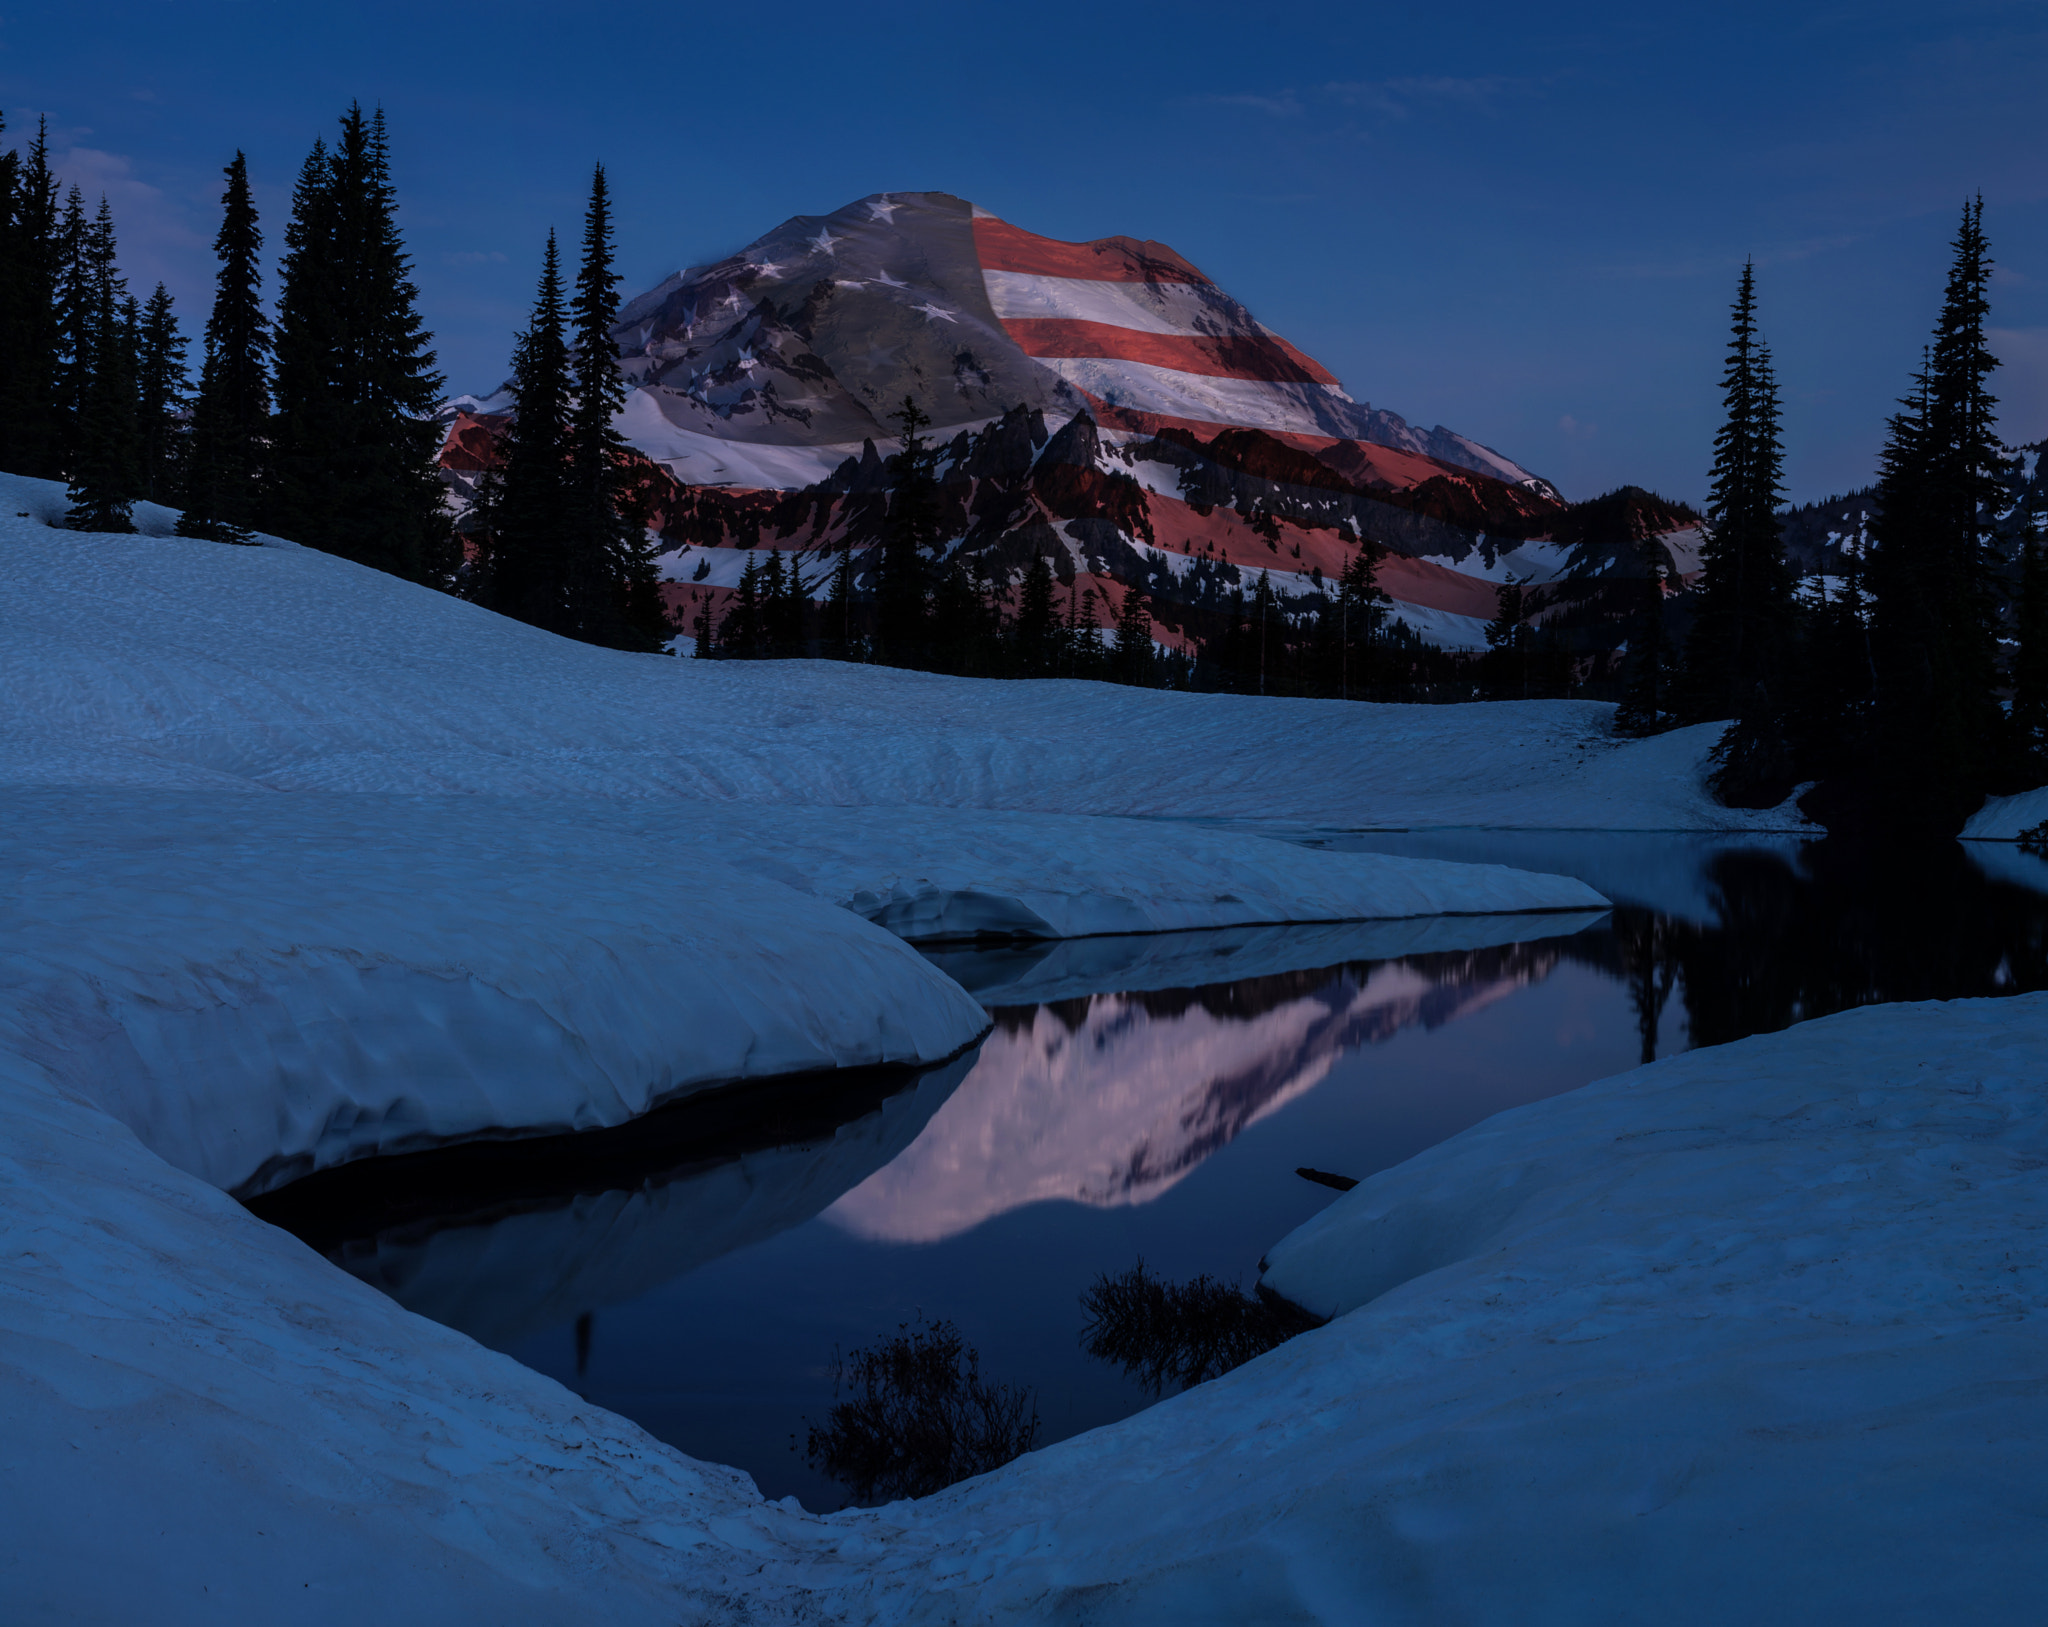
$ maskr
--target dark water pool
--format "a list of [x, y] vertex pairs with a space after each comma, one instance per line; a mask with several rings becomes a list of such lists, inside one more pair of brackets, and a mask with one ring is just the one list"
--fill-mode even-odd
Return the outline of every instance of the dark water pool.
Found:
[[1141, 1409], [1152, 1394], [1082, 1350], [1080, 1296], [1096, 1278], [1144, 1262], [1160, 1276], [1253, 1280], [1263, 1250], [1336, 1196], [1295, 1172], [1304, 1166], [1361, 1179], [1496, 1113], [1661, 1056], [1873, 1001], [2006, 994], [2048, 985], [2048, 866], [2003, 847], [1953, 847], [1910, 858], [1854, 856], [1822, 844], [1594, 834], [1326, 832], [1330, 846], [1498, 862], [1580, 875], [1617, 902], [1600, 915], [1259, 930], [934, 954], [992, 1009], [996, 1026], [976, 1053], [920, 1077], [876, 1074], [735, 1095], [613, 1131], [500, 1153], [454, 1150], [317, 1176], [257, 1207], [408, 1307], [509, 1353], [693, 1455], [745, 1468], [767, 1494], [835, 1508], [846, 1494], [804, 1459], [805, 1430], [833, 1407], [835, 1358], [921, 1317], [950, 1320], [979, 1352], [984, 1376], [1033, 1391], [1042, 1445]]

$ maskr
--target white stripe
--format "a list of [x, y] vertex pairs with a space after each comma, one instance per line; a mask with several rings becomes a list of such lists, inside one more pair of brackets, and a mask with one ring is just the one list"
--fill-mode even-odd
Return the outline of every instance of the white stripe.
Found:
[[1105, 359], [1036, 359], [1039, 365], [1116, 407], [1219, 424], [1349, 438], [1352, 400], [1335, 386], [1251, 381], [1200, 375], [1139, 363]]
[[1248, 336], [1267, 334], [1246, 309], [1216, 288], [1182, 283], [1144, 283], [1086, 280], [991, 270], [983, 273], [989, 299], [998, 319], [1061, 319], [1093, 321], [1142, 332], [1175, 335]]

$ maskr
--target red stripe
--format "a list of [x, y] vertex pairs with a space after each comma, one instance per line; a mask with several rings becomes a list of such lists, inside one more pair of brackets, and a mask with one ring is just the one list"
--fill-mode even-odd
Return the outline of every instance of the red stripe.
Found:
[[1318, 365], [1282, 340], [1267, 336], [1206, 336], [1149, 333], [1098, 322], [1056, 318], [1006, 319], [1004, 329], [1028, 356], [1058, 359], [1095, 358], [1133, 362], [1202, 375], [1260, 382], [1334, 384], [1336, 380]]
[[1119, 236], [1083, 243], [1072, 243], [1036, 236], [991, 217], [976, 218], [972, 226], [979, 258], [983, 269], [1099, 281], [1208, 284], [1211, 280], [1165, 244]]

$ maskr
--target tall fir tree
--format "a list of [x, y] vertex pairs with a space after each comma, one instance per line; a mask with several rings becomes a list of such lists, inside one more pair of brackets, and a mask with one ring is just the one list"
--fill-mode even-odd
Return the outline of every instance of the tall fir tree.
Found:
[[660, 649], [675, 631], [662, 599], [658, 568], [628, 478], [630, 452], [614, 425], [627, 397], [614, 337], [620, 306], [613, 217], [604, 167], [596, 165], [587, 207], [570, 321], [574, 400], [571, 457], [579, 511], [571, 554], [570, 602], [577, 637], [617, 647], [646, 650]]
[[1035, 552], [1024, 574], [1012, 636], [1015, 669], [1023, 676], [1049, 676], [1055, 669], [1061, 630], [1054, 600], [1054, 576], [1047, 555]]
[[317, 142], [295, 189], [286, 243], [275, 345], [274, 421], [263, 513], [269, 530], [417, 582], [446, 586], [459, 556], [435, 467], [441, 434], [432, 417], [441, 383], [416, 306], [417, 294], [398, 227], [383, 114], [366, 117], [357, 103], [344, 116], [332, 150]]
[[1339, 698], [1350, 699], [1353, 687], [1368, 688], [1377, 676], [1373, 670], [1379, 630], [1393, 601], [1378, 581], [1377, 572], [1388, 550], [1378, 541], [1362, 536], [1339, 581]]
[[855, 580], [856, 571], [853, 546], [850, 542], [843, 545], [838, 562], [831, 574], [831, 585], [823, 612], [822, 635], [827, 654], [846, 661], [860, 660], [863, 652], [861, 637], [854, 620]]
[[1676, 664], [1665, 624], [1668, 564], [1663, 546], [1653, 537], [1642, 538], [1644, 576], [1639, 603], [1629, 631], [1629, 648], [1623, 676], [1623, 695], [1613, 722], [1617, 732], [1641, 736], [1656, 734], [1673, 723]]
[[1686, 648], [1687, 712], [1699, 720], [1736, 719], [1747, 733], [1782, 734], [1785, 664], [1793, 631], [1793, 574], [1787, 562], [1777, 510], [1783, 497], [1780, 404], [1770, 353], [1758, 330], [1754, 262], [1746, 262], [1739, 281], [1723, 380], [1724, 421], [1717, 435], [1694, 621]]
[[61, 256], [58, 184], [49, 162], [46, 120], [24, 154], [0, 153], [0, 469], [42, 478], [62, 476], [59, 429], [59, 365], [61, 341], [57, 314]]
[[1489, 689], [1496, 698], [1526, 698], [1528, 685], [1528, 662], [1529, 630], [1526, 620], [1526, 596], [1524, 583], [1510, 576], [1496, 587], [1496, 616], [1483, 630], [1488, 649], [1485, 662], [1489, 677]]
[[563, 287], [555, 234], [549, 232], [532, 320], [514, 345], [511, 386], [516, 405], [514, 416], [500, 443], [501, 468], [496, 482], [491, 531], [474, 566], [474, 595], [490, 609], [554, 632], [574, 636], [580, 631], [572, 593], [577, 526], [587, 519], [573, 465], [572, 384]]
[[1882, 459], [1869, 579], [1874, 605], [1871, 639], [1877, 682], [1875, 740], [1865, 781], [1867, 818], [1893, 836], [1952, 835], [1979, 804], [2007, 749], [2006, 721], [1998, 700], [1997, 617], [1990, 545], [2003, 453], [1994, 433], [1996, 404], [1987, 379], [1998, 364], [1985, 342], [1991, 265], [1979, 199], [1966, 205], [1955, 241], [1942, 311], [1916, 389], [1893, 418]]
[[84, 268], [82, 297], [93, 315], [90, 324], [80, 330], [78, 344], [84, 355], [73, 363], [84, 371], [78, 384], [68, 478], [66, 525], [86, 532], [132, 532], [131, 510], [141, 488], [134, 326], [140, 325], [116, 265], [115, 233], [110, 208], [104, 198], [94, 222], [85, 235], [79, 259]]
[[186, 360], [187, 340], [178, 327], [172, 297], [159, 281], [141, 315], [137, 359], [137, 400], [142, 497], [155, 503], [174, 503], [179, 496], [188, 442], [186, 422], [190, 382]]
[[909, 396], [892, 416], [900, 426], [902, 442], [880, 550], [877, 640], [881, 659], [893, 665], [914, 666], [923, 660], [928, 639], [928, 602], [931, 555], [937, 550], [939, 526], [935, 452], [924, 433], [931, 420]]
[[185, 506], [177, 527], [180, 535], [247, 543], [258, 515], [269, 429], [271, 334], [261, 295], [261, 231], [251, 192], [245, 156], [239, 150], [224, 171], [223, 218], [214, 246], [218, 264], [213, 305], [205, 328], [200, 382], [192, 413], [192, 426], [185, 475]]
[[1157, 662], [1152, 636], [1152, 619], [1144, 594], [1134, 585], [1127, 588], [1116, 615], [1112, 656], [1112, 672], [1116, 682], [1148, 688], [1155, 682]]
[[55, 410], [52, 421], [53, 466], [67, 480], [74, 469], [94, 366], [93, 353], [99, 324], [97, 248], [80, 189], [74, 184], [68, 189], [54, 239], [57, 272], [54, 309], [57, 337], [55, 368]]

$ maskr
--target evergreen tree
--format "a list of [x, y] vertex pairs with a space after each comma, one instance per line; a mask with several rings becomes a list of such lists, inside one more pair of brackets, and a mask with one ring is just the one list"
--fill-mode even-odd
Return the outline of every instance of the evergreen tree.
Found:
[[1496, 617], [1484, 628], [1493, 695], [1498, 699], [1518, 695], [1526, 697], [1529, 632], [1525, 619], [1525, 592], [1523, 582], [1510, 576], [1496, 587]]
[[792, 599], [781, 550], [770, 549], [759, 580], [763, 654], [770, 658], [780, 658], [790, 653], [785, 640]]
[[1724, 379], [1724, 424], [1717, 435], [1696, 613], [1686, 652], [1689, 714], [1700, 720], [1739, 719], [1746, 733], [1760, 735], [1780, 730], [1779, 712], [1784, 704], [1783, 663], [1792, 632], [1793, 577], [1786, 560], [1777, 510], [1783, 496], [1779, 398], [1769, 352], [1757, 331], [1754, 263], [1745, 264], [1738, 287]]
[[1268, 647], [1268, 624], [1275, 602], [1268, 571], [1262, 569], [1258, 577], [1253, 598], [1253, 612], [1257, 621], [1258, 694], [1265, 695], [1267, 691]]
[[757, 659], [761, 654], [762, 569], [757, 563], [754, 553], [750, 550], [740, 576], [737, 591], [719, 630], [719, 640], [723, 653], [739, 659]]
[[564, 294], [555, 235], [549, 232], [532, 320], [516, 342], [512, 360], [511, 390], [516, 404], [514, 416], [500, 443], [501, 463], [490, 533], [473, 571], [473, 593], [488, 608], [554, 632], [574, 636], [580, 629], [572, 602], [572, 549], [577, 526], [586, 519], [571, 460], [571, 360], [566, 337]]
[[832, 582], [823, 615], [823, 637], [829, 653], [836, 653], [841, 660], [851, 661], [860, 659], [859, 640], [854, 626], [853, 607], [855, 592], [855, 571], [852, 543], [843, 545], [838, 564], [832, 572]]
[[1134, 584], [1126, 590], [1116, 618], [1112, 665], [1116, 681], [1135, 686], [1149, 686], [1154, 682], [1156, 661], [1151, 635], [1152, 619], [1143, 595]]
[[931, 421], [909, 396], [893, 416], [901, 427], [902, 444], [881, 547], [877, 638], [882, 659], [894, 665], [915, 666], [922, 658], [927, 637], [929, 557], [937, 548], [939, 529], [935, 453], [924, 433]]
[[62, 476], [59, 395], [60, 332], [58, 321], [61, 251], [58, 184], [49, 164], [46, 121], [25, 154], [0, 153], [0, 469], [43, 478]]
[[98, 532], [132, 532], [131, 509], [142, 488], [133, 340], [124, 323], [124, 306], [132, 306], [115, 266], [115, 244], [111, 210], [104, 201], [85, 241], [83, 260], [93, 321], [80, 340], [86, 370], [77, 404], [69, 476], [67, 525], [74, 529]]
[[55, 361], [55, 409], [52, 422], [53, 466], [67, 479], [73, 470], [94, 367], [93, 353], [98, 329], [100, 279], [97, 273], [98, 248], [85, 212], [82, 192], [75, 184], [69, 188], [55, 234], [57, 277], [54, 313], [58, 340]]
[[1643, 541], [1645, 574], [1642, 596], [1630, 629], [1628, 658], [1624, 672], [1624, 692], [1613, 722], [1617, 732], [1641, 736], [1658, 733], [1673, 722], [1675, 662], [1665, 627], [1666, 569], [1662, 546], [1647, 536]]
[[1377, 571], [1388, 550], [1380, 543], [1361, 536], [1356, 552], [1347, 564], [1339, 582], [1339, 698], [1350, 699], [1354, 676], [1354, 651], [1359, 652], [1355, 679], [1362, 687], [1372, 683], [1371, 652], [1392, 599], [1377, 581]]
[[2005, 720], [1997, 700], [1997, 633], [1990, 550], [1991, 519], [1999, 500], [2002, 451], [1993, 432], [1996, 402], [1986, 383], [1997, 364], [1985, 341], [1991, 268], [1979, 199], [1964, 207], [1941, 314], [1917, 389], [1893, 418], [1882, 460], [1870, 577], [1875, 604], [1871, 635], [1877, 682], [1875, 755], [1868, 780], [1877, 824], [1895, 835], [1952, 834], [1980, 802], [2004, 747]]
[[185, 508], [178, 524], [178, 534], [227, 542], [248, 542], [258, 514], [271, 407], [269, 360], [271, 336], [261, 297], [261, 231], [250, 188], [245, 157], [239, 150], [224, 171], [223, 220], [214, 245], [218, 263], [213, 306], [204, 331], [200, 384], [194, 405], [185, 483]]
[[1054, 602], [1054, 578], [1047, 555], [1035, 553], [1025, 573], [1012, 635], [1016, 671], [1025, 676], [1049, 675], [1055, 668], [1059, 630], [1058, 617]]
[[159, 281], [141, 317], [138, 356], [138, 406], [142, 495], [151, 502], [166, 503], [176, 500], [185, 449], [184, 418], [189, 388], [189, 374], [186, 362], [187, 341], [178, 328], [172, 298]]
[[425, 584], [444, 585], [452, 576], [457, 550], [435, 468], [441, 433], [431, 417], [441, 383], [416, 307], [417, 291], [396, 222], [385, 122], [352, 104], [331, 152], [317, 141], [296, 185], [286, 243], [275, 350], [273, 434], [265, 506], [268, 528], [299, 541]]
[[585, 217], [581, 257], [569, 319], [572, 373], [571, 458], [577, 514], [567, 539], [567, 599], [571, 636], [620, 648], [659, 650], [674, 631], [661, 595], [658, 569], [641, 517], [635, 512], [627, 482], [629, 451], [613, 425], [627, 398], [613, 334], [618, 322], [620, 277], [615, 268], [614, 229], [605, 172], [601, 164], [595, 168]]

